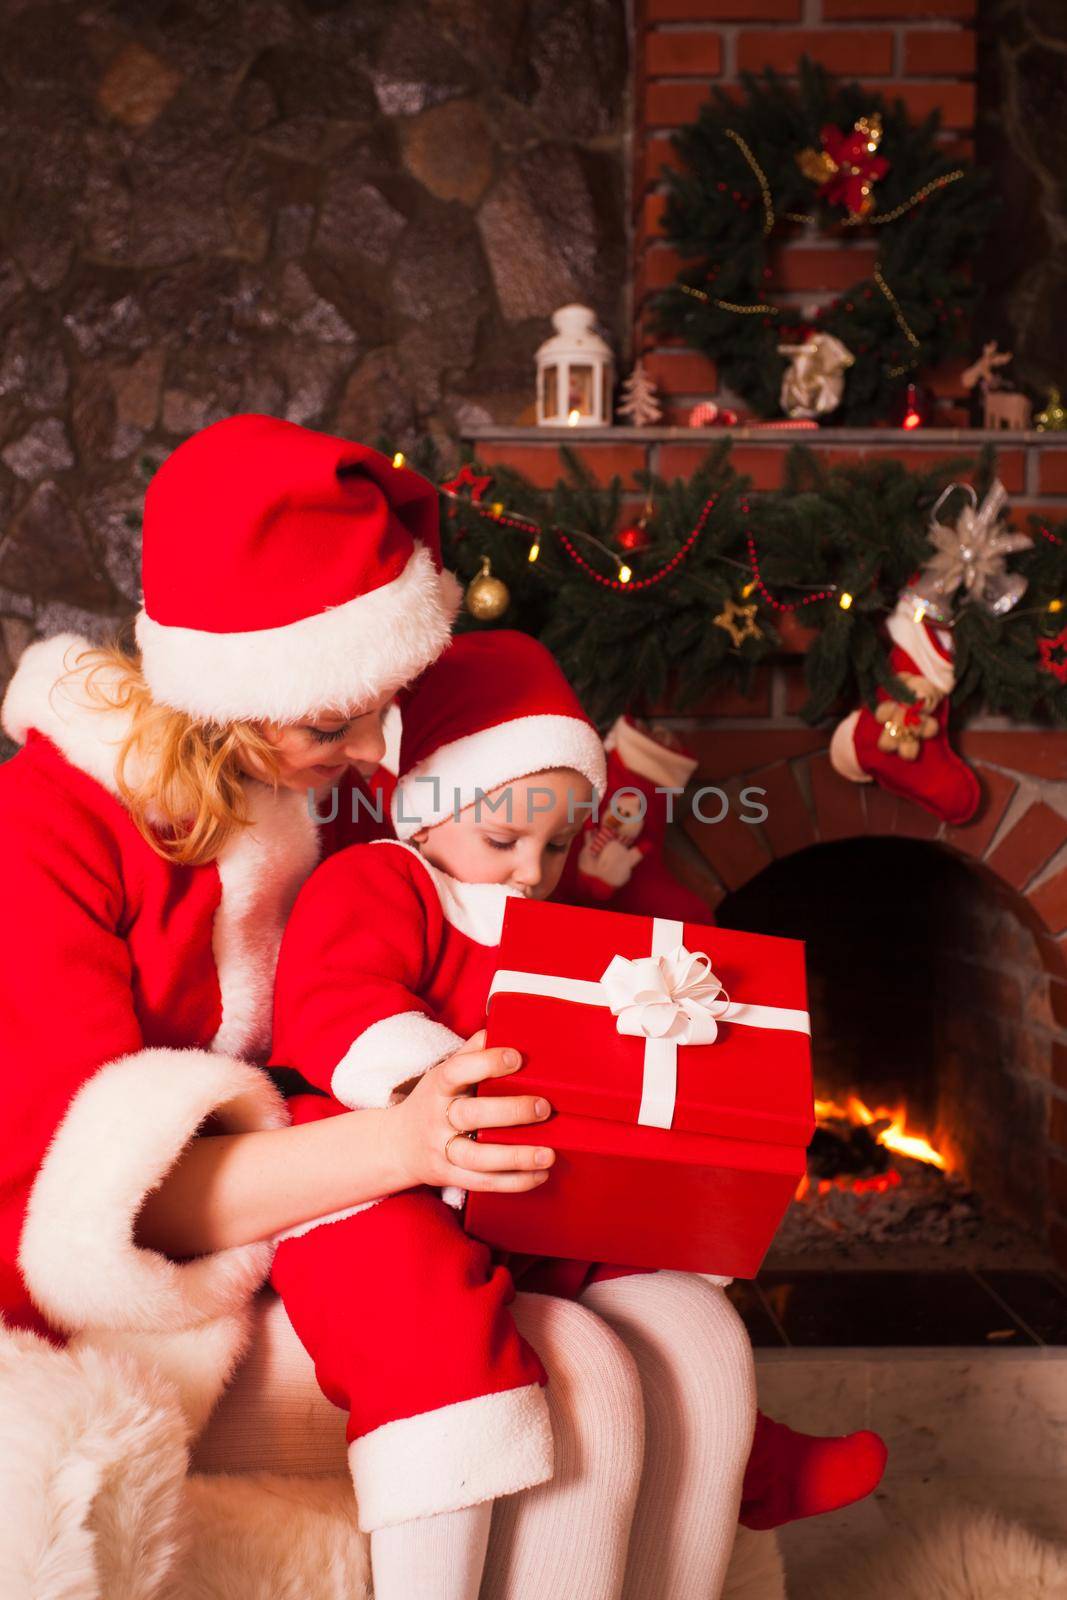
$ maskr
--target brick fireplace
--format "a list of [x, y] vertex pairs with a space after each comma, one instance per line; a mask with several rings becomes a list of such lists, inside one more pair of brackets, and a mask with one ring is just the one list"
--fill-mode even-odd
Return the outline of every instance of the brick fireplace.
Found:
[[[892, 797], [874, 785], [849, 784], [832, 769], [826, 748], [835, 723], [811, 727], [797, 715], [806, 697], [801, 655], [784, 655], [758, 673], [750, 695], [722, 691], [681, 715], [670, 704], [658, 709], [663, 720], [680, 731], [700, 759], [694, 784], [719, 785], [735, 802], [721, 823], [705, 826], [691, 816], [677, 825], [670, 845], [674, 867], [728, 924], [746, 895], [762, 910], [756, 926], [813, 940], [813, 922], [795, 910], [781, 927], [769, 920], [779, 873], [810, 854], [809, 894], [823, 874], [850, 873], [872, 915], [905, 918], [908, 900], [895, 895], [900, 880], [942, 880], [954, 913], [941, 928], [944, 944], [923, 951], [924, 976], [896, 968], [899, 1005], [918, 980], [936, 1027], [940, 1086], [925, 1090], [927, 1128], [948, 1142], [957, 1165], [993, 1203], [1044, 1235], [1057, 1262], [1067, 1266], [1067, 733], [978, 714], [954, 730], [954, 743], [979, 776], [983, 797], [978, 813], [965, 827], [947, 826], [917, 805]], [[1053, 524], [1067, 518], [1067, 446], [1064, 436], [1014, 435], [1007, 445], [975, 430], [927, 430], [920, 439], [890, 429], [865, 432], [826, 429], [813, 436], [816, 453], [832, 462], [895, 455], [917, 470], [933, 461], [974, 455], [985, 440], [996, 443], [998, 470], [1010, 492], [1017, 521], [1033, 508]], [[692, 471], [711, 441], [706, 430], [613, 428], [608, 432], [566, 430], [566, 438], [601, 483], [618, 473], [633, 490], [633, 473], [647, 466], [669, 478]], [[547, 430], [485, 429], [470, 437], [479, 459], [490, 466], [503, 462], [547, 487], [561, 475], [560, 438]], [[788, 442], [735, 428], [733, 461], [761, 490], [780, 484]], [[761, 825], [742, 822], [738, 794], [746, 785], [765, 789], [768, 818]], [[820, 1064], [829, 1088], [838, 1067], [828, 1056]]]
[[[978, 714], [954, 731], [954, 743], [979, 775], [983, 802], [966, 827], [945, 826], [920, 807], [839, 777], [826, 752], [834, 722], [812, 728], [797, 715], [805, 697], [801, 656], [784, 654], [758, 674], [751, 694], [716, 693], [682, 716], [670, 705], [658, 709], [700, 757], [695, 785], [719, 785], [736, 802], [717, 825], [684, 817], [669, 840], [672, 863], [724, 923], [807, 938], [821, 1090], [864, 1087], [874, 1099], [901, 1093], [970, 1183], [1067, 1265], [1067, 733]], [[642, 354], [665, 398], [664, 427], [593, 430], [484, 427], [467, 435], [487, 467], [505, 464], [546, 488], [561, 475], [560, 443], [573, 447], [599, 483], [621, 478], [629, 512], [638, 501], [636, 473], [649, 469], [669, 479], [691, 473], [720, 432], [683, 426], [692, 403], [718, 394], [713, 363], [652, 333], [646, 313], [650, 294], [673, 278], [678, 265], [658, 231], [663, 202], [661, 166], [672, 161], [669, 131], [693, 117], [711, 85], [736, 83], [738, 71], [771, 65], [787, 74], [802, 53], [907, 101], [914, 115], [941, 109], [945, 148], [970, 156], [975, 114], [974, 0], [637, 0], [632, 153], [632, 352]], [[1031, 511], [1052, 524], [1067, 519], [1067, 435], [987, 434], [966, 428], [957, 365], [933, 374], [937, 424], [912, 435], [894, 429], [826, 430], [786, 437], [742, 425], [732, 430], [733, 464], [761, 492], [781, 485], [786, 451], [799, 439], [830, 465], [897, 456], [916, 470], [996, 444], [998, 469], [1020, 526]], [[779, 260], [780, 297], [804, 305], [828, 301], [858, 264], [802, 238]], [[746, 786], [765, 789], [766, 821], [743, 823], [737, 793]]]

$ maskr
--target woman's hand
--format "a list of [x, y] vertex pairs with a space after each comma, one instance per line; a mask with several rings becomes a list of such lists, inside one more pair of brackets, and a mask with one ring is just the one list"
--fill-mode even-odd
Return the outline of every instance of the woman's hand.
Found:
[[404, 1176], [404, 1187], [426, 1184], [436, 1187], [453, 1186], [469, 1190], [524, 1191], [543, 1183], [556, 1154], [548, 1147], [477, 1142], [462, 1135], [483, 1128], [512, 1126], [543, 1121], [551, 1114], [551, 1106], [542, 1098], [527, 1095], [475, 1098], [469, 1092], [480, 1081], [513, 1073], [522, 1063], [518, 1052], [504, 1048], [484, 1049], [484, 1030], [468, 1040], [461, 1051], [426, 1072], [404, 1100], [384, 1113], [381, 1130], [390, 1158]]

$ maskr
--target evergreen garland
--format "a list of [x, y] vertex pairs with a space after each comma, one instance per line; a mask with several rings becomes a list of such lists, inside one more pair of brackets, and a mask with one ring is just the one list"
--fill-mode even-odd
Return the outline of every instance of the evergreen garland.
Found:
[[[786, 363], [777, 346], [801, 342], [813, 328], [839, 338], [856, 360], [846, 374], [843, 400], [831, 418], [838, 425], [862, 425], [888, 419], [907, 382], [961, 347], [974, 289], [967, 270], [984, 236], [991, 201], [984, 176], [946, 157], [937, 144], [938, 114], [913, 127], [900, 100], [892, 104], [855, 82], [839, 82], [804, 57], [795, 88], [770, 70], [760, 77], [744, 73], [739, 104], [718, 88], [693, 124], [672, 136], [685, 168], [680, 174], [663, 169], [669, 193], [662, 232], [684, 258], [692, 258], [675, 286], [656, 299], [658, 326], [716, 360], [723, 381], [763, 417], [779, 416], [781, 380]], [[861, 277], [809, 323], [802, 323], [798, 308], [773, 306], [774, 245], [803, 226], [809, 216], [826, 242], [873, 242], [879, 247], [878, 276]], [[798, 167], [797, 154], [820, 145], [821, 128], [830, 124], [844, 131], [877, 112], [884, 123], [879, 152], [890, 161], [889, 171], [873, 186], [874, 211], [864, 222], [820, 198], [815, 184]], [[756, 313], [726, 307], [761, 307]]]
[[[623, 710], [640, 714], [667, 700], [680, 713], [720, 686], [750, 690], [756, 667], [783, 651], [782, 618], [755, 588], [743, 595], [753, 577], [747, 536], [753, 539], [762, 580], [775, 600], [797, 606], [793, 619], [814, 632], [803, 658], [808, 698], [800, 713], [811, 724], [873, 699], [880, 684], [902, 699], [911, 698], [889, 671], [882, 625], [902, 589], [933, 553], [926, 535], [932, 509], [945, 487], [972, 471], [981, 496], [996, 473], [992, 450], [917, 473], [892, 460], [829, 468], [803, 445], [789, 451], [782, 490], [755, 494], [730, 464], [730, 440], [715, 443], [698, 470], [685, 480], [639, 479], [653, 506], [645, 549], [624, 555], [636, 584], [679, 552], [712, 495], [716, 499], [702, 532], [683, 561], [652, 587], [604, 588], [578, 567], [564, 547], [557, 530], [580, 530], [617, 552], [623, 485], [598, 488], [574, 454], [562, 452], [567, 476], [550, 491], [537, 490], [510, 469], [490, 468], [493, 484], [481, 503], [441, 496], [444, 562], [469, 583], [485, 555], [511, 592], [511, 604], [496, 624], [484, 624], [461, 612], [459, 630], [497, 625], [533, 633], [554, 651], [593, 717], [605, 725]], [[1023, 720], [1067, 726], [1067, 685], [1041, 666], [1037, 641], [1058, 635], [1067, 623], [1067, 523], [1048, 530], [1032, 520], [1033, 549], [1011, 558], [1011, 569], [1027, 576], [1029, 588], [1014, 611], [997, 618], [974, 606], [961, 607], [955, 629], [957, 682], [952, 704]], [[734, 647], [727, 632], [712, 622], [729, 601], [758, 605], [760, 635]], [[577, 537], [572, 541], [598, 572], [612, 579], [615, 559]], [[443, 476], [431, 444], [422, 445], [409, 463], [438, 480]], [[531, 526], [525, 533], [493, 518], [492, 501]], [[939, 520], [953, 522], [964, 500], [961, 492], [939, 509]], [[534, 530], [541, 548], [536, 563], [528, 559]], [[854, 597], [847, 610], [839, 604], [842, 590]]]

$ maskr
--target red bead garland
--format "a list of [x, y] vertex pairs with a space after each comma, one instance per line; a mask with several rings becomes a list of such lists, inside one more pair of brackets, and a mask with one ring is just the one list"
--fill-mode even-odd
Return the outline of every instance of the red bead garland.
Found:
[[[760, 573], [754, 537], [749, 529], [745, 535], [754, 582], [764, 600], [775, 610], [782, 613], [793, 613], [804, 607], [833, 597], [836, 591], [832, 589], [818, 591], [797, 601], [783, 602], [776, 599], [767, 588]], [[747, 503], [742, 503], [742, 510], [747, 513], [749, 509]]]
[[[562, 529], [555, 529], [563, 548], [576, 566], [601, 586], [615, 591], [636, 592], [645, 590], [657, 584], [674, 572], [686, 558], [699, 538], [719, 496], [711, 496], [706, 502], [692, 530], [677, 551], [659, 569], [643, 578], [625, 583], [620, 580], [607, 577], [596, 570]], [[796, 601], [784, 602], [777, 599], [770, 593], [761, 576], [754, 537], [750, 529], [745, 529], [745, 539], [754, 583], [764, 601], [778, 613], [793, 613], [808, 606], [834, 597], [838, 591], [833, 588], [816, 591]], [[468, 500], [469, 507], [478, 514], [506, 527], [512, 528], [532, 538], [539, 538], [546, 531], [538, 525]], [[738, 503], [746, 517], [750, 511], [750, 502], [743, 500]], [[441, 485], [446, 494], [451, 492]], [[1054, 538], [1043, 529], [1047, 537]]]
[[[635, 591], [646, 589], [661, 581], [677, 568], [690, 552], [703, 530], [718, 497], [713, 495], [705, 504], [693, 529], [677, 552], [657, 571], [642, 579], [626, 583], [603, 576], [582, 556], [573, 543], [561, 529], [555, 530], [564, 549], [577, 566], [600, 585], [616, 590]], [[515, 529], [531, 537], [539, 537], [544, 530], [538, 525], [502, 513], [494, 513], [493, 508], [468, 501], [472, 510], [501, 525]]]

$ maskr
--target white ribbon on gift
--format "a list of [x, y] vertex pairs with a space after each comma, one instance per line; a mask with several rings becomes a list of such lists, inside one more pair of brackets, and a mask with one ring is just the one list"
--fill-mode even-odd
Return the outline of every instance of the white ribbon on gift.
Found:
[[682, 943], [683, 923], [672, 919], [654, 918], [651, 955], [633, 960], [615, 955], [598, 981], [500, 968], [493, 977], [489, 993], [510, 992], [606, 1007], [616, 1016], [617, 1031], [622, 1035], [645, 1038], [642, 1097], [637, 1120], [640, 1125], [668, 1128], [672, 1125], [677, 1095], [677, 1046], [715, 1042], [719, 1021], [810, 1034], [810, 1018], [805, 1010], [730, 1001], [705, 954], [688, 952]]

